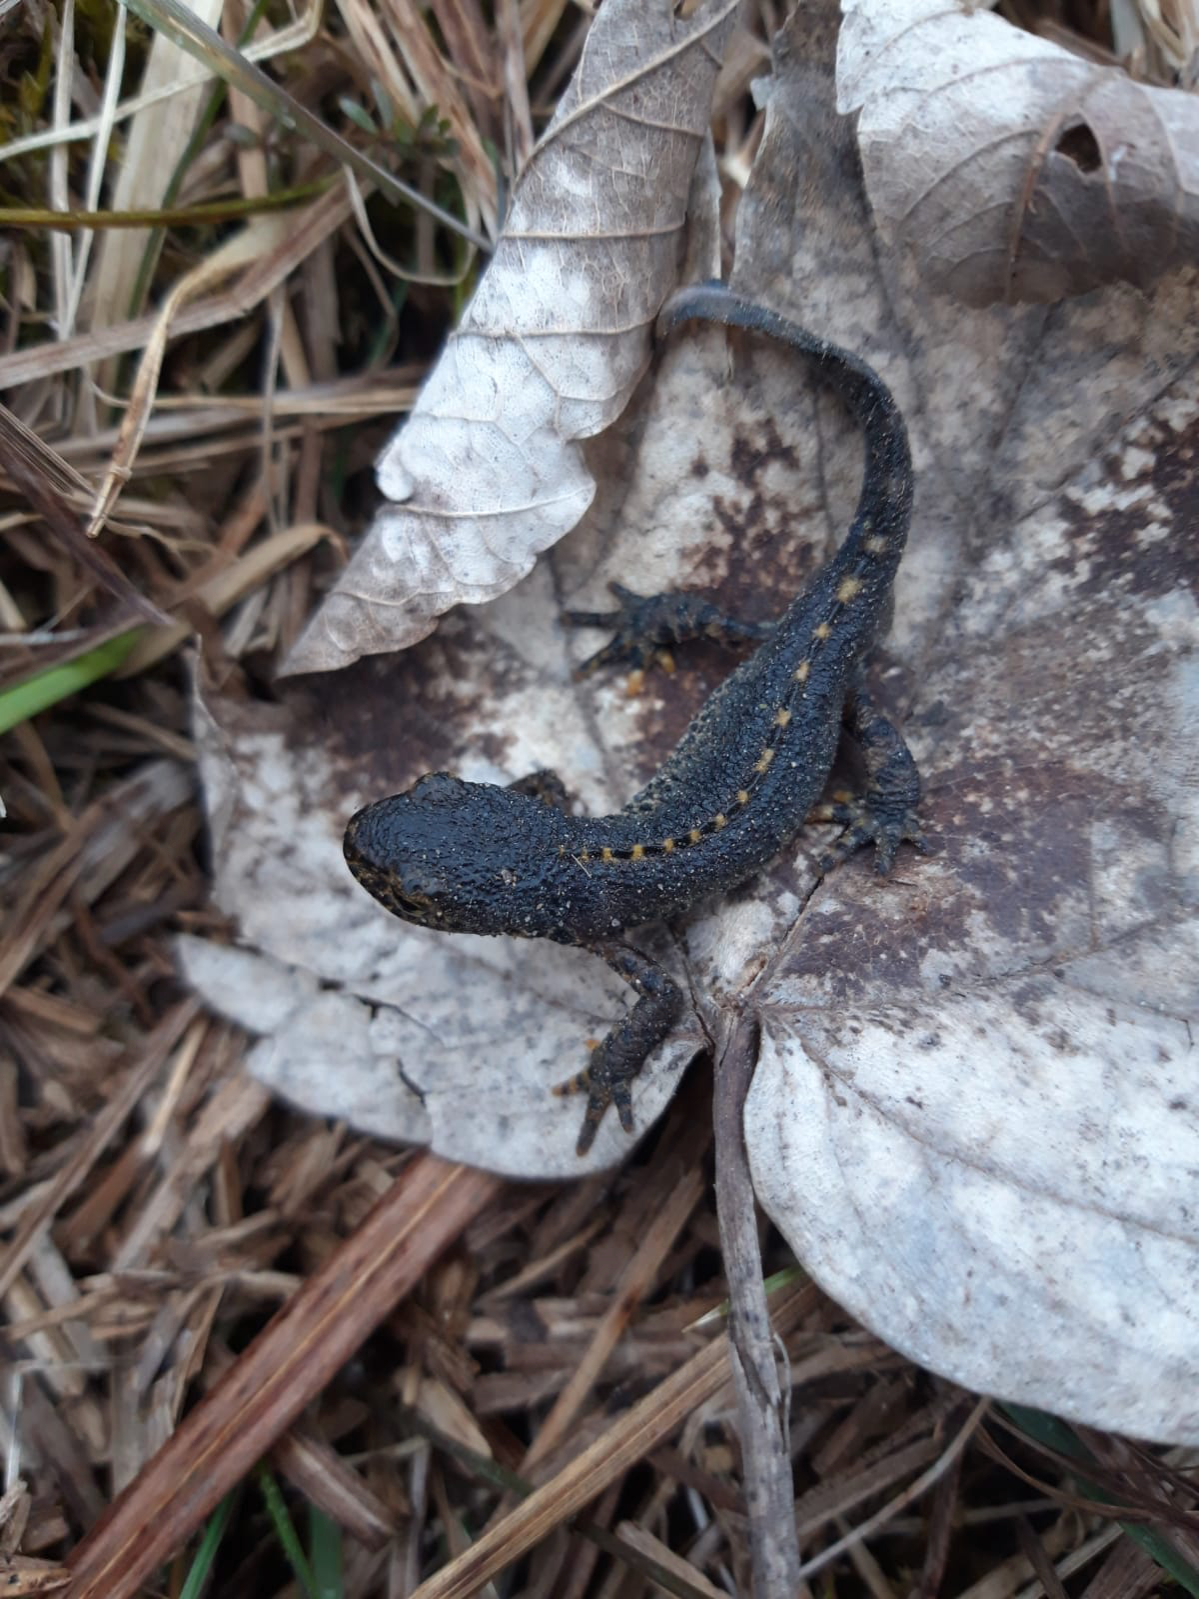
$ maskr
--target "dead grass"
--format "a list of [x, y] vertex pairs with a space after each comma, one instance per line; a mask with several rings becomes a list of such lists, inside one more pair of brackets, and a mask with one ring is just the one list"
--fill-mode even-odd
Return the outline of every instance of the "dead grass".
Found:
[[[368, 465], [469, 291], [479, 258], [442, 220], [381, 196], [399, 178], [485, 236], [580, 52], [589, 14], [564, 0], [395, 0], [224, 12], [223, 31], [384, 175], [346, 178], [327, 151], [287, 135], [242, 88], [217, 93], [190, 58], [104, 6], [49, 8], [30, 0], [0, 39], [0, 202], [87, 214], [70, 232], [9, 224], [0, 235], [0, 529], [0, 704], [10, 711], [0, 762], [7, 821], [0, 858], [0, 1448], [0, 1577], [5, 1595], [180, 1593], [205, 1520], [223, 1500], [232, 1505], [210, 1590], [232, 1598], [302, 1592], [252, 1466], [262, 1458], [295, 1512], [312, 1506], [307, 1549], [331, 1564], [324, 1592], [356, 1595], [710, 1595], [751, 1591], [746, 1498], [720, 1317], [701, 1322], [726, 1296], [711, 1194], [710, 1081], [696, 1072], [660, 1130], [621, 1173], [568, 1187], [516, 1186], [384, 1146], [276, 1107], [240, 1069], [248, 1040], [180, 992], [169, 949], [176, 930], [222, 932], [210, 902], [189, 724], [187, 642], [198, 631], [216, 668], [262, 694], [372, 502]], [[974, 1400], [903, 1362], [802, 1279], [775, 1290], [771, 1320], [787, 1360], [796, 1510], [811, 1595], [1137, 1598], [1166, 1590], [1161, 1570], [1075, 1482], [1069, 1461], [1039, 1450]], [[1193, 1488], [1159, 1458], [1092, 1436], [1087, 1477], [1133, 1515], [1193, 1541]], [[717, 130], [730, 213], [759, 133], [744, 87], [762, 67], [776, 10], [764, 0], [749, 13], [720, 84]], [[25, 701], [30, 679], [53, 668], [88, 691]], [[767, 1232], [767, 1267], [790, 1263]]]

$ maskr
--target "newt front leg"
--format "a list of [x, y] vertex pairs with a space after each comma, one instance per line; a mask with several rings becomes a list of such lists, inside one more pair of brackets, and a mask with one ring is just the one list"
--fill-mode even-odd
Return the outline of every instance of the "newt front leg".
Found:
[[573, 610], [564, 612], [563, 621], [574, 627], [611, 629], [613, 636], [610, 642], [585, 660], [575, 671], [580, 679], [610, 665], [627, 665], [639, 671], [657, 663], [669, 671], [674, 669], [669, 646], [699, 639], [709, 639], [728, 646], [765, 641], [774, 632], [774, 622], [753, 623], [730, 617], [703, 595], [683, 590], [643, 596], [614, 581], [607, 586], [619, 603], [616, 610], [602, 613]]
[[676, 1023], [683, 1006], [682, 990], [654, 960], [629, 946], [614, 942], [594, 946], [594, 951], [641, 996], [629, 1014], [609, 1032], [593, 1052], [587, 1068], [553, 1087], [556, 1095], [587, 1093], [587, 1105], [575, 1152], [581, 1157], [589, 1151], [609, 1104], [616, 1108], [622, 1128], [630, 1135], [634, 1130], [630, 1087], [651, 1051], [666, 1038]]

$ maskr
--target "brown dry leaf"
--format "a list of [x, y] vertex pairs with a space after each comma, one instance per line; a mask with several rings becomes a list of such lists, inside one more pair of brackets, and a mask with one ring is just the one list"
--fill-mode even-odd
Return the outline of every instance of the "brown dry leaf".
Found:
[[1049, 303], [1121, 281], [1149, 290], [1196, 257], [1199, 246], [1199, 102], [1193, 93], [1138, 83], [1118, 68], [1097, 64], [1012, 26], [985, 8], [946, 6], [939, 0], [860, 0], [847, 4], [838, 51], [838, 108], [845, 113], [861, 112], [858, 133], [867, 192], [885, 243], [908, 252], [929, 286], [977, 307], [997, 302]]
[[648, 359], [652, 324], [683, 263], [688, 188], [708, 123], [712, 90], [737, 7], [733, 0], [707, 0], [684, 20], [669, 6], [644, 7], [640, 0], [610, 0], [596, 18], [579, 68], [515, 193], [504, 231], [486, 274], [404, 426], [378, 461], [378, 481], [387, 501], [355, 556], [288, 658], [289, 672], [343, 668], [363, 656], [404, 648], [428, 635], [440, 615], [458, 602], [479, 603], [504, 593], [529, 571], [536, 557], [578, 522], [594, 498], [596, 484], [579, 442], [603, 432], [624, 409]]
[[33, 1595], [44, 1595], [59, 1592], [68, 1585], [71, 1575], [66, 1567], [54, 1562], [16, 1555], [11, 1557], [0, 1557], [0, 1585], [7, 1599], [26, 1599]]
[[[833, 17], [809, 11], [778, 42], [766, 132], [740, 213], [734, 284], [867, 356], [891, 383], [909, 420], [919, 483], [911, 543], [897, 582], [895, 629], [875, 658], [879, 692], [901, 716], [924, 772], [931, 860], [904, 852], [886, 883], [860, 858], [820, 883], [813, 864], [828, 838], [816, 829], [740, 891], [642, 939], [685, 975], [696, 1014], [642, 1074], [634, 1104], [644, 1128], [697, 1043], [747, 1006], [758, 1012], [763, 1042], [745, 1124], [758, 1193], [806, 1266], [844, 1306], [902, 1351], [970, 1386], [1148, 1437], [1198, 1438], [1199, 1238], [1191, 1199], [1199, 1157], [1191, 1036], [1198, 1010], [1199, 776], [1189, 733], [1198, 699], [1194, 456], [1199, 445], [1199, 285], [1190, 266], [1163, 275], [1150, 297], [1119, 283], [1060, 307], [969, 309], [934, 296], [917, 263], [881, 251], [855, 172], [852, 123], [833, 117]], [[309, 683], [281, 710], [211, 704], [202, 732], [216, 815], [219, 894], [258, 956], [189, 944], [184, 962], [211, 1000], [265, 1033], [256, 1069], [302, 1102], [509, 1172], [576, 1173], [620, 1158], [628, 1143], [609, 1117], [589, 1163], [573, 1160], [578, 1109], [545, 1093], [628, 1001], [592, 956], [551, 946], [446, 937], [395, 923], [354, 888], [336, 855], [342, 823], [357, 804], [439, 766], [502, 782], [550, 763], [589, 809], [612, 808], [645, 782], [728, 665], [712, 645], [632, 699], [616, 679], [571, 683], [568, 669], [596, 640], [566, 640], [555, 619], [561, 607], [602, 605], [605, 583], [715, 589], [729, 610], [755, 620], [776, 613], [844, 533], [859, 485], [861, 440], [779, 351], [698, 329], [665, 349], [628, 425], [606, 436], [609, 498], [516, 588], [489, 606], [456, 612], [420, 648]]]

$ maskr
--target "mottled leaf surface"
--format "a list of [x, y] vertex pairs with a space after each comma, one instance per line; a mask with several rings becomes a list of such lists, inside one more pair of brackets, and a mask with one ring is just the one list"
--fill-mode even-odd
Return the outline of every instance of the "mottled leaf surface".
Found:
[[1013, 26], [989, 9], [941, 4], [941, 0], [848, 0], [838, 54], [838, 109], [860, 114], [859, 137], [867, 191], [885, 243], [910, 255], [929, 285], [970, 304], [1056, 301], [1120, 281], [1148, 290], [1195, 258], [1199, 249], [1199, 103], [1193, 93], [1137, 82], [1117, 67], [1100, 65]]
[[[441, 936], [400, 922], [374, 903], [350, 877], [341, 854], [343, 828], [355, 808], [441, 768], [500, 784], [547, 766], [556, 767], [580, 802], [597, 808], [628, 798], [634, 783], [611, 759], [601, 725], [608, 705], [622, 721], [623, 681], [578, 688], [571, 676], [582, 649], [559, 625], [566, 579], [544, 563], [491, 605], [465, 607], [444, 618], [435, 636], [397, 655], [364, 654], [340, 672], [299, 676], [271, 706], [202, 685], [197, 696], [197, 736], [212, 831], [216, 900], [237, 928], [239, 948], [183, 938], [179, 954], [186, 975], [214, 1006], [261, 1036], [250, 1065], [259, 1078], [296, 1104], [395, 1139], [426, 1143], [440, 1154], [518, 1176], [576, 1176], [623, 1159], [630, 1140], [608, 1117], [586, 1162], [574, 1155], [583, 1101], [551, 1097], [550, 1087], [585, 1067], [588, 1044], [603, 1036], [628, 1003], [629, 990], [590, 953], [541, 943]], [[678, 467], [671, 384], [647, 391], [657, 417], [657, 447], [646, 454], [635, 441], [645, 401], [634, 406], [622, 427], [588, 443], [589, 468], [599, 486], [578, 536], [586, 548], [603, 544], [635, 474], [648, 459], [660, 500], [671, 500]], [[689, 218], [687, 239], [671, 229], [671, 257], [688, 276], [712, 276], [718, 267], [718, 192], [710, 145], [697, 168], [660, 169], [647, 181], [635, 118], [626, 186], [637, 172], [653, 192], [645, 206]], [[651, 1126], [704, 1037], [693, 1013], [656, 1056], [633, 1096], [639, 1131]], [[570, 200], [599, 224], [618, 151], [586, 163], [590, 194], [575, 174]], [[706, 120], [706, 110], [687, 110], [697, 90], [691, 56], [699, 13], [676, 38], [676, 115]], [[590, 362], [595, 340], [578, 330], [559, 339], [560, 358]], [[662, 932], [637, 940], [682, 974], [672, 938]], [[709, 26], [699, 84], [712, 87], [721, 32]], [[664, 507], [657, 538], [668, 552], [677, 548], [679, 522]], [[607, 48], [592, 30], [585, 61], [589, 73]], [[695, 383], [694, 361], [683, 348], [677, 382]], [[621, 46], [610, 61], [636, 79], [636, 64]], [[516, 305], [521, 287], [506, 267], [499, 274]], [[666, 194], [667, 179], [690, 186], [690, 194]], [[584, 279], [594, 258], [584, 249], [577, 270]], [[646, 359], [648, 326], [636, 335]], [[605, 12], [614, 27], [624, 10]]]
[[440, 615], [456, 604], [485, 602], [513, 587], [538, 556], [580, 520], [595, 495], [595, 478], [579, 442], [601, 433], [623, 411], [648, 360], [653, 320], [682, 268], [690, 181], [709, 120], [712, 90], [736, 11], [734, 0], [705, 0], [683, 19], [671, 5], [645, 6], [641, 0], [608, 0], [587, 38], [582, 61], [514, 194], [504, 230], [483, 279], [408, 417], [379, 459], [378, 482], [386, 501], [343, 575], [320, 606], [286, 663], [290, 672], [337, 669], [365, 655], [401, 649], [429, 634]]
[[[975, 307], [945, 296], [909, 253], [884, 249], [860, 177], [852, 121], [834, 116], [835, 18], [806, 10], [778, 41], [765, 136], [739, 214], [733, 283], [860, 352], [881, 369], [908, 416], [918, 477], [911, 543], [897, 583], [894, 628], [873, 659], [874, 686], [904, 723], [925, 775], [930, 858], [905, 849], [885, 882], [863, 856], [821, 881], [814, 867], [829, 831], [815, 827], [743, 889], [635, 940], [662, 953], [692, 999], [687, 1024], [650, 1062], [634, 1094], [639, 1127], [649, 1126], [691, 1053], [749, 1007], [763, 1035], [745, 1126], [758, 1195], [805, 1265], [847, 1308], [903, 1351], [968, 1385], [1139, 1435], [1196, 1440], [1199, 1366], [1199, 1116], [1195, 1084], [1199, 783], [1195, 750], [1199, 288], [1189, 265], [1163, 271], [1147, 296], [1120, 282], [1053, 306]], [[619, 1159], [629, 1144], [609, 1117], [588, 1163], [572, 1155], [580, 1107], [547, 1095], [628, 1002], [626, 992], [591, 955], [544, 945], [445, 937], [396, 923], [355, 888], [337, 858], [341, 826], [355, 806], [441, 766], [500, 782], [551, 764], [589, 810], [618, 806], [653, 772], [729, 664], [716, 646], [697, 647], [631, 698], [618, 677], [572, 682], [570, 668], [599, 638], [572, 639], [557, 624], [561, 608], [603, 606], [606, 583], [707, 589], [749, 619], [775, 615], [843, 535], [858, 490], [861, 445], [837, 406], [776, 350], [713, 330], [691, 330], [663, 351], [624, 418], [590, 446], [600, 492], [583, 522], [498, 601], [454, 612], [416, 648], [295, 685], [274, 709], [210, 700], [200, 729], [216, 827], [219, 899], [256, 955], [189, 946], [185, 962], [211, 1000], [252, 1024], [256, 1006], [278, 1021], [256, 1068], [297, 1101], [479, 1163], [532, 1176], [582, 1171]]]
[[[911, 544], [898, 584], [895, 626], [881, 676], [923, 767], [932, 858], [903, 857], [884, 883], [861, 858], [817, 886], [784, 865], [763, 876], [741, 929], [717, 917], [693, 924], [685, 940], [695, 980], [720, 1005], [750, 999], [762, 1018], [762, 1049], [745, 1123], [758, 1195], [805, 1264], [839, 1301], [902, 1351], [965, 1384], [1138, 1435], [1199, 1439], [1199, 1205], [1199, 1112], [1194, 1025], [1199, 1009], [1199, 762], [1192, 734], [1199, 702], [1196, 338], [1193, 271], [1166, 273], [1149, 299], [1120, 285], [1055, 308], [978, 312], [938, 296], [909, 257], [881, 256], [841, 159], [819, 132], [820, 74], [798, 59], [812, 42], [793, 28], [782, 51], [769, 127], [741, 215], [736, 276], [742, 286], [810, 319], [876, 360], [905, 402], [919, 475]], [[777, 219], [798, 193], [791, 246]]]
[[[278, 706], [239, 704], [228, 695], [201, 697], [196, 728], [212, 823], [217, 902], [236, 922], [242, 948], [226, 949], [192, 938], [180, 943], [184, 972], [217, 1008], [262, 1036], [250, 1062], [257, 1077], [292, 1101], [384, 1136], [427, 1144], [440, 1154], [518, 1176], [574, 1176], [621, 1160], [630, 1142], [610, 1117], [586, 1162], [574, 1155], [583, 1102], [552, 1098], [550, 1087], [585, 1066], [588, 1042], [600, 1038], [629, 1001], [627, 988], [590, 953], [540, 942], [445, 936], [403, 923], [379, 907], [351, 878], [340, 853], [345, 821], [366, 800], [404, 788], [424, 771], [452, 768], [474, 779], [502, 782], [555, 761], [581, 798], [597, 803], [606, 788], [594, 722], [573, 685], [551, 572], [543, 565], [508, 597], [446, 618], [435, 637], [398, 657], [376, 658], [295, 685]], [[680, 1071], [703, 1043], [694, 1018], [659, 1052], [634, 1097], [638, 1125], [644, 1131], [667, 1104]], [[645, 943], [677, 966], [670, 939], [662, 933]]]

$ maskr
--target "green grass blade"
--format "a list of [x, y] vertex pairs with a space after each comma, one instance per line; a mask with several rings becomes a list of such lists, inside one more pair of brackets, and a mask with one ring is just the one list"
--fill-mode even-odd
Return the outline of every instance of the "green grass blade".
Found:
[[[1083, 1465], [1095, 1463], [1094, 1458], [1070, 1426], [1059, 1418], [1012, 1402], [999, 1406], [1019, 1429], [1035, 1440]], [[1199, 1571], [1177, 1551], [1169, 1539], [1152, 1527], [1138, 1522], [1119, 1521], [1123, 1532], [1143, 1549], [1187, 1593], [1199, 1599]], [[1114, 1502], [1109, 1494], [1080, 1475], [1076, 1480], [1079, 1491], [1098, 1503], [1110, 1504]]]
[[209, 1575], [232, 1513], [234, 1495], [230, 1494], [222, 1501], [209, 1519], [178, 1599], [199, 1599]]
[[302, 1547], [293, 1522], [277, 1482], [266, 1466], [260, 1464], [256, 1467], [255, 1475], [278, 1539], [291, 1566], [298, 1583], [308, 1599], [320, 1599], [312, 1570]]
[[0, 735], [111, 673], [127, 658], [145, 629], [135, 628], [101, 644], [71, 661], [56, 665], [15, 684], [0, 694]]
[[308, 1517], [309, 1547], [312, 1571], [319, 1599], [344, 1599], [344, 1592], [341, 1527], [316, 1506], [310, 1505]]

